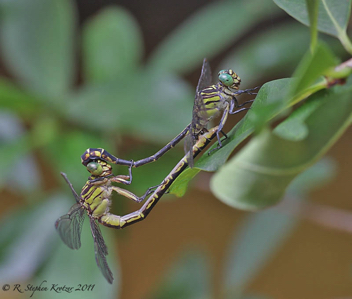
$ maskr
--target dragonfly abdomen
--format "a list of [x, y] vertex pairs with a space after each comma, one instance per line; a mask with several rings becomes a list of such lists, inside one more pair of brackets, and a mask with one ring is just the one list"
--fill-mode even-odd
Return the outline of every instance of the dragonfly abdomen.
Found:
[[107, 213], [98, 219], [99, 223], [100, 223], [105, 226], [110, 227], [117, 228], [117, 229], [121, 228], [121, 216], [116, 215], [109, 213]]

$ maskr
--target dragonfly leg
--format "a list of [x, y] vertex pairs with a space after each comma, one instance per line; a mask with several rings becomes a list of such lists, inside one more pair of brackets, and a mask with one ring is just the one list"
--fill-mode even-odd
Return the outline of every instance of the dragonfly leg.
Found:
[[235, 114], [239, 113], [243, 111], [249, 110], [251, 108], [249, 107], [244, 107], [246, 108], [242, 108], [237, 110], [230, 114]]
[[157, 185], [155, 186], [149, 187], [145, 193], [142, 197], [144, 198], [150, 194], [155, 191], [155, 189], [159, 187], [161, 185]]
[[[216, 131], [216, 134], [218, 142], [218, 146], [215, 148], [209, 151], [208, 154], [209, 155], [214, 151], [220, 149], [222, 146], [222, 144], [220, 136], [220, 131], [226, 138], [227, 140], [227, 135], [222, 131], [223, 127], [226, 122], [229, 113], [230, 107], [230, 106], [227, 102], [226, 108], [225, 108], [219, 125]], [[233, 103], [232, 101], [231, 103]]]
[[239, 90], [235, 92], [238, 96], [239, 95], [244, 93], [252, 95], [256, 95], [257, 93], [252, 92], [260, 88], [260, 86], [256, 86], [258, 87], [250, 88], [252, 89]]
[[254, 100], [249, 100], [245, 102], [236, 106], [238, 108], [240, 108], [246, 105], [254, 102]]
[[[233, 115], [234, 114], [238, 113], [242, 111], [250, 109], [251, 108], [239, 109], [237, 108], [240, 108], [244, 106], [253, 102], [255, 100], [250, 100], [245, 102], [241, 104], [237, 104], [239, 103], [234, 99], [230, 102], [230, 106], [229, 113]], [[238, 109], [238, 110], [234, 110], [236, 109]]]
[[215, 148], [211, 149], [208, 153], [208, 155], [212, 155], [210, 154], [217, 150], [221, 148], [222, 146], [222, 145], [219, 141], [219, 145]]
[[90, 179], [89, 182], [90, 183], [93, 185], [99, 185], [106, 184], [110, 179], [107, 177], [98, 177], [94, 179]]
[[160, 150], [158, 152], [151, 156], [134, 162], [133, 167], [138, 167], [148, 163], [153, 162], [157, 160], [168, 151], [174, 147], [186, 136], [189, 131], [190, 125], [188, 125], [184, 130], [173, 139], [165, 146]]
[[114, 176], [110, 178], [110, 181], [113, 182], [120, 183], [128, 185], [130, 178], [130, 176], [126, 175], [116, 175], [118, 176]]
[[[221, 148], [222, 148], [222, 144], [223, 143], [219, 142], [219, 145], [215, 148], [209, 151], [208, 154], [209, 155], [211, 155], [211, 153]], [[225, 141], [228, 137], [226, 133], [222, 130], [221, 129], [221, 133], [224, 135], [225, 139], [224, 139]], [[217, 135], [218, 137], [218, 133], [217, 131]], [[212, 140], [207, 140], [210, 141]]]
[[109, 188], [114, 191], [121, 195], [138, 203], [142, 202], [150, 193], [152, 193], [155, 188], [159, 186], [150, 187], [145, 193], [145, 194], [140, 197], [139, 197], [133, 193], [127, 190], [120, 188], [116, 186], [112, 186]]
[[229, 137], [227, 135], [222, 129], [221, 132], [225, 138], [226, 139]]
[[126, 185], [130, 185], [132, 182], [132, 174], [133, 160], [131, 160], [131, 164], [129, 168], [129, 175], [118, 175], [113, 177], [109, 179], [112, 182], [121, 183]]
[[129, 167], [129, 180], [126, 184], [128, 185], [132, 183], [132, 167], [134, 166], [134, 162], [135, 161], [131, 160], [131, 163]]

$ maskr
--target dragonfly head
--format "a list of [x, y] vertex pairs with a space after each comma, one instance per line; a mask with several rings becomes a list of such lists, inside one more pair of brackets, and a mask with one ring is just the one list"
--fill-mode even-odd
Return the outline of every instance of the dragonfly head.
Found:
[[96, 160], [89, 162], [86, 166], [88, 171], [95, 177], [103, 177], [111, 174], [112, 173], [112, 169], [111, 165], [101, 160]]
[[84, 166], [86, 166], [93, 160], [103, 159], [102, 157], [102, 153], [104, 150], [100, 148], [88, 148], [81, 157], [81, 161]]
[[230, 69], [228, 70], [221, 70], [218, 74], [218, 78], [221, 83], [227, 87], [237, 90], [238, 90], [240, 85], [241, 81], [240, 77], [232, 70]]

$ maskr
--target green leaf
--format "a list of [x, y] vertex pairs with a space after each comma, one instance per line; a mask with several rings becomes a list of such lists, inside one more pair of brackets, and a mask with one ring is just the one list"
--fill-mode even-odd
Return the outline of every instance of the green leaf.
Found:
[[315, 49], [317, 44], [318, 31], [317, 30], [318, 14], [319, 0], [306, 0], [307, 9], [308, 11], [310, 28], [311, 36], [311, 42], [310, 49], [313, 53]]
[[287, 195], [297, 197], [303, 197], [314, 189], [317, 189], [324, 186], [328, 183], [335, 177], [336, 177], [337, 169], [338, 168], [336, 162], [328, 157], [324, 157], [319, 161], [309, 168], [302, 173], [297, 176], [289, 186], [286, 193]]
[[[282, 244], [296, 226], [298, 219], [286, 213], [282, 213], [278, 207], [251, 215], [246, 220], [241, 231], [237, 233], [231, 247], [229, 258], [226, 261], [226, 276], [225, 286], [230, 299], [232, 294], [233, 295], [244, 290], [251, 281], [262, 269], [266, 261], [272, 257], [275, 252]], [[294, 199], [299, 200], [305, 197], [308, 192], [317, 187], [317, 184], [325, 183], [331, 179], [334, 172], [334, 164], [327, 160], [322, 160], [311, 167], [297, 177], [291, 185], [286, 196], [287, 201]]]
[[245, 33], [248, 29], [269, 17], [271, 18], [280, 11], [269, 1], [252, 0], [244, 1], [228, 1], [214, 2], [207, 6], [192, 16], [177, 28], [153, 53], [148, 66], [180, 72], [185, 72], [200, 64], [204, 57], [210, 58], [220, 51], [225, 49]]
[[[237, 208], [253, 210], [276, 204], [282, 197], [287, 187], [296, 176], [319, 159], [336, 141], [352, 121], [352, 103], [350, 99], [351, 87], [346, 86], [339, 88], [334, 92], [321, 92], [314, 96], [310, 101], [321, 103], [305, 117], [305, 124], [309, 133], [305, 139], [298, 141], [293, 141], [288, 138], [284, 139], [278, 136], [275, 131], [271, 132], [267, 130], [257, 136], [214, 176], [211, 181], [211, 189], [217, 197], [227, 204]], [[309, 102], [298, 109], [305, 114]], [[296, 118], [298, 124], [302, 124], [302, 119]], [[290, 126], [295, 127], [295, 121]]]
[[[233, 68], [242, 79], [241, 88], [248, 88], [263, 78], [274, 78], [279, 74], [290, 76], [305, 53], [308, 48], [303, 45], [308, 45], [309, 41], [309, 35], [305, 27], [298, 23], [285, 23], [281, 25], [258, 33], [252, 38], [241, 43], [233, 52], [228, 53], [224, 60], [220, 63], [219, 70], [224, 69]], [[295, 51], [291, 50], [296, 47]], [[295, 46], [302, 45], [299, 47]]]
[[291, 92], [291, 96], [299, 94], [303, 90], [307, 88], [315, 82], [319, 77], [323, 75], [331, 68], [337, 65], [338, 63], [337, 59], [333, 55], [328, 47], [322, 44], [318, 44], [315, 50], [312, 55], [309, 51], [302, 60], [293, 75], [297, 80], [292, 88]]
[[140, 61], [143, 47], [141, 34], [137, 24], [133, 17], [124, 9], [120, 7], [111, 7], [103, 10], [85, 25], [83, 31], [83, 58], [85, 74], [88, 81], [97, 82], [102, 82], [116, 79], [116, 77], [126, 76], [133, 80], [134, 72], [136, 72]]
[[309, 101], [305, 103], [304, 108], [298, 109], [292, 112], [289, 118], [279, 124], [274, 130], [276, 135], [284, 139], [294, 141], [298, 141], [303, 140], [309, 135], [309, 130], [305, 123], [306, 119], [322, 104], [318, 101]]
[[[166, 73], [149, 71], [140, 71], [135, 76], [135, 81], [131, 82], [130, 78], [125, 78], [104, 84], [84, 87], [68, 99], [67, 106], [63, 107], [63, 111], [68, 119], [73, 119], [78, 123], [86, 128], [94, 130], [102, 130], [109, 133], [119, 134], [126, 133], [145, 139], [157, 141], [164, 140], [168, 140], [186, 127], [189, 122], [192, 114], [184, 111], [192, 111], [192, 101], [194, 94], [189, 86], [179, 78]], [[177, 116], [170, 121], [170, 116]], [[135, 82], [139, 82], [137, 89]]]
[[[294, 71], [301, 60], [303, 55], [307, 52], [309, 41], [309, 35], [306, 27], [299, 23], [295, 23], [289, 22], [264, 31], [259, 32], [251, 38], [247, 39], [232, 52], [231, 51], [220, 64], [218, 70], [223, 69], [233, 68], [242, 80], [241, 89], [253, 87], [259, 81], [269, 78], [276, 78], [279, 74], [284, 77], [291, 76]], [[322, 37], [323, 42], [329, 45], [329, 46], [336, 55], [345, 55], [345, 51], [341, 46], [340, 42], [332, 37], [326, 35]], [[295, 51], [291, 51], [294, 47]]]
[[1, 27], [1, 47], [4, 60], [11, 72], [18, 77], [26, 88], [39, 94], [52, 97], [59, 96], [67, 92], [72, 83], [73, 73], [74, 69], [73, 58], [74, 54], [73, 49], [75, 15], [71, 0], [35, 0], [31, 1], [19, 0], [8, 1], [2, 0], [0, 3], [0, 8], [2, 12]]
[[44, 115], [37, 119], [30, 133], [31, 141], [30, 139], [30, 144], [32, 148], [39, 148], [45, 146], [49, 144], [59, 136], [59, 122], [54, 118]]
[[200, 298], [205, 299], [210, 298], [209, 280], [210, 281], [208, 265], [207, 261], [204, 256], [198, 252], [188, 252], [181, 257], [164, 276], [162, 281], [159, 287], [153, 294], [150, 298], [157, 299], [162, 299], [166, 298], [170, 299], [187, 298]]
[[[318, 30], [325, 33], [333, 35], [337, 37], [341, 31], [345, 31], [347, 27], [351, 8], [351, 0], [319, 0], [318, 23]], [[306, 0], [273, 0], [277, 5], [284, 10], [290, 15], [305, 25], [309, 26], [309, 17], [306, 4]]]
[[31, 95], [17, 87], [11, 82], [4, 78], [0, 78], [0, 89], [1, 109], [8, 109], [26, 118], [31, 117], [36, 114], [40, 111], [39, 104], [38, 100]]
[[[317, 27], [319, 31], [335, 36], [339, 39], [347, 51], [352, 55], [352, 45], [346, 33], [348, 22], [350, 16], [351, 6], [351, 0], [319, 0], [318, 17], [318, 25]], [[307, 10], [305, 0], [274, 0], [275, 3], [293, 17], [304, 24], [309, 26], [309, 19]]]
[[193, 168], [188, 168], [187, 170], [180, 174], [180, 175], [174, 182], [170, 187], [169, 192], [170, 194], [174, 194], [178, 197], [182, 197], [185, 193], [186, 192], [189, 181], [193, 179], [199, 172], [199, 169]]
[[[235, 295], [244, 291], [251, 282], [262, 270], [268, 260], [270, 260], [290, 235], [295, 228], [299, 219], [292, 215], [283, 212], [277, 207], [249, 215], [245, 220], [239, 232], [236, 231], [229, 251], [229, 255], [225, 262], [225, 289], [228, 298], [235, 298]], [[325, 183], [331, 179], [334, 172], [334, 164], [330, 161], [322, 160], [311, 167], [297, 177], [291, 185], [284, 200], [289, 201], [296, 200], [298, 205], [307, 195], [312, 189], [317, 187], [317, 183], [321, 182]]]

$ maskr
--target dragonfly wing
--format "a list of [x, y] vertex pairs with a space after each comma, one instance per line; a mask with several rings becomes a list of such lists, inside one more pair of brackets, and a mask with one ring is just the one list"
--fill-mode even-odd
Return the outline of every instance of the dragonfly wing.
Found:
[[107, 247], [104, 240], [99, 227], [95, 220], [92, 218], [90, 218], [90, 222], [91, 230], [94, 242], [95, 256], [96, 262], [99, 268], [103, 275], [110, 284], [112, 284], [113, 280], [113, 276], [111, 271], [108, 265], [106, 260], [106, 256], [108, 253]]
[[81, 233], [82, 227], [84, 220], [85, 209], [79, 204], [74, 204], [70, 209], [68, 213], [60, 217], [55, 223], [55, 227], [59, 234], [62, 240], [69, 248], [74, 249], [79, 249], [81, 246]]
[[[188, 137], [190, 141], [188, 141], [188, 151], [192, 152], [192, 148], [195, 143], [197, 142], [199, 134], [201, 134], [204, 129], [206, 129], [206, 127], [209, 121], [206, 106], [201, 94], [197, 92], [195, 98], [193, 110], [192, 122], [191, 123], [189, 137]], [[193, 159], [193, 157], [190, 158]]]
[[202, 68], [200, 77], [197, 85], [196, 92], [197, 93], [198, 93], [205, 88], [211, 85], [212, 76], [211, 71], [211, 69], [208, 61], [204, 57]]
[[61, 174], [65, 180], [66, 182], [69, 186], [74, 196], [77, 203], [81, 202], [80, 201], [80, 198], [74, 189], [73, 186], [69, 180], [66, 174], [62, 172], [61, 173]]
[[[195, 97], [193, 110], [192, 123], [193, 125], [190, 127], [194, 128], [198, 127], [198, 131], [203, 128], [208, 122], [208, 115], [206, 106], [206, 102], [201, 93], [197, 92]], [[199, 131], [195, 133], [199, 134]], [[193, 135], [195, 135], [194, 133], [193, 131]], [[197, 124], [198, 126], [195, 125]]]
[[208, 113], [206, 106], [206, 101], [207, 100], [203, 99], [202, 92], [205, 88], [208, 88], [211, 84], [211, 79], [212, 79], [210, 66], [207, 60], [204, 59], [201, 73], [196, 90], [193, 111], [192, 122], [191, 126], [193, 131], [193, 145], [198, 140], [198, 136], [201, 132], [206, 126], [209, 121]]
[[193, 136], [191, 132], [192, 132], [191, 126], [189, 130], [189, 131], [185, 138], [184, 144], [184, 148], [185, 154], [187, 157], [188, 164], [190, 168], [192, 168], [194, 164], [193, 161], [192, 149], [194, 144], [194, 141]]
[[197, 140], [197, 138], [200, 132], [204, 127], [203, 123], [206, 124], [208, 120], [205, 104], [201, 95], [202, 90], [207, 87], [211, 84], [211, 79], [212, 79], [210, 66], [207, 60], [204, 58], [201, 73], [197, 86], [196, 91], [194, 103], [193, 110], [192, 120], [189, 132], [185, 139], [184, 147], [187, 157], [189, 166], [192, 168], [194, 163], [193, 162], [193, 158], [192, 149]]

